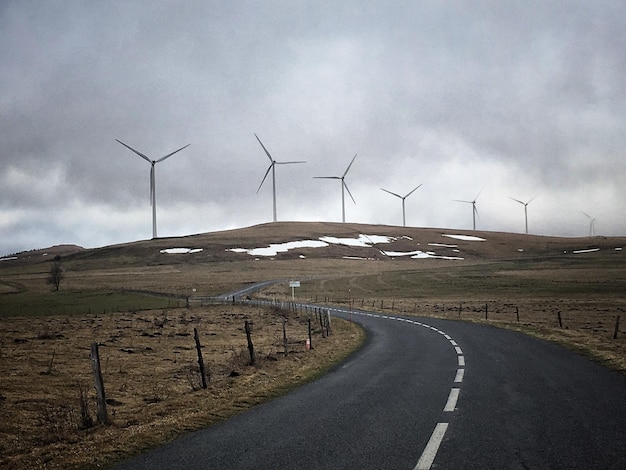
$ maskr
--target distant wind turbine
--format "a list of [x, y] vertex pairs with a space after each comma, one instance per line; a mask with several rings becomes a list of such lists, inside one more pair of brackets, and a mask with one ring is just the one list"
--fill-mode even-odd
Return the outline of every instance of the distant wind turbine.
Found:
[[423, 185], [421, 184], [420, 184], [404, 196], [402, 196], [393, 192], [387, 190], [383, 188], [379, 188], [382, 190], [388, 193], [401, 199], [402, 201], [403, 224], [404, 227], [406, 227], [405, 210], [405, 200], [415, 191], [420, 187]]
[[272, 172], [273, 196], [273, 221], [277, 222], [276, 196], [275, 165], [280, 164], [286, 164], [307, 163], [304, 161], [299, 161], [279, 162], [274, 159], [256, 134], [254, 134], [257, 140], [261, 146], [271, 162], [257, 191], [257, 195], [260, 190], [271, 169]]
[[145, 155], [117, 139], [115, 140], [151, 164], [150, 177], [150, 198], [152, 209], [152, 218], [153, 238], [157, 238], [156, 206], [156, 193], [155, 170], [155, 164], [161, 162], [189, 146], [191, 144], [188, 144], [175, 151], [156, 160], [151, 159]]
[[460, 200], [455, 200], [453, 201], [459, 202], [472, 204], [473, 225], [473, 230], [476, 230], [476, 214], [477, 216], [476, 202], [478, 198], [482, 192], [482, 189], [472, 201]]
[[590, 222], [589, 236], [595, 236], [595, 224], [596, 218], [592, 217], [588, 214], [586, 212], [582, 211], [582, 212], [590, 221]]
[[342, 222], [345, 223], [345, 191], [347, 191], [354, 203], [356, 203], [350, 191], [345, 182], [345, 178], [353, 163], [357, 155], [355, 155], [345, 171], [342, 176], [335, 176], [313, 177], [319, 179], [336, 179], [341, 180], [342, 192]]
[[536, 198], [536, 196], [527, 202], [524, 202], [520, 200], [510, 197], [509, 198], [523, 205], [524, 206], [525, 218], [525, 233], [528, 234], [528, 225], [527, 208], [530, 203]]

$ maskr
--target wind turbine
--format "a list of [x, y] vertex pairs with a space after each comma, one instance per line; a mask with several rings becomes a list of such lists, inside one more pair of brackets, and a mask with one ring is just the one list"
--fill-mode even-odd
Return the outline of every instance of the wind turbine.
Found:
[[306, 163], [305, 161], [301, 161], [279, 162], [273, 159], [273, 158], [259, 138], [256, 134], [254, 134], [256, 138], [271, 162], [257, 191], [257, 195], [260, 190], [270, 171], [272, 171], [273, 193], [273, 221], [277, 222], [276, 196], [275, 164], [285, 164]]
[[520, 200], [516, 199], [512, 197], [509, 197], [510, 199], [519, 203], [523, 205], [524, 206], [525, 218], [525, 226], [526, 232], [524, 233], [528, 234], [528, 222], [527, 211], [527, 207], [536, 197], [536, 196], [527, 202], [524, 202]]
[[590, 225], [589, 236], [595, 236], [595, 222], [596, 218], [592, 217], [588, 214], [586, 212], [582, 211], [585, 216], [589, 219], [590, 219]]
[[345, 171], [342, 176], [335, 176], [313, 177], [319, 179], [336, 179], [341, 180], [342, 192], [342, 222], [345, 223], [345, 191], [347, 191], [354, 203], [356, 203], [350, 191], [345, 182], [345, 178], [353, 163], [356, 158], [357, 154], [355, 155]]
[[152, 208], [152, 218], [153, 238], [157, 238], [156, 206], [155, 167], [156, 163], [161, 162], [189, 146], [189, 144], [156, 160], [151, 160], [150, 158], [117, 139], [115, 140], [151, 164], [150, 177], [150, 200]]
[[459, 202], [472, 204], [473, 224], [473, 230], [476, 230], [476, 214], [477, 216], [476, 202], [478, 198], [482, 192], [482, 189], [472, 201], [460, 200], [455, 200], [453, 201]]
[[401, 199], [402, 201], [403, 224], [404, 227], [406, 227], [405, 214], [405, 200], [415, 191], [420, 187], [423, 185], [421, 184], [420, 184], [404, 196], [400, 196], [400, 195], [382, 188], [379, 188], [382, 190]]

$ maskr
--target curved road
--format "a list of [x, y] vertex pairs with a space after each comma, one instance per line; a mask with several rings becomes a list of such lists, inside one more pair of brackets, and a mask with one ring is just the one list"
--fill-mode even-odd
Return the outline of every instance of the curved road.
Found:
[[386, 469], [626, 469], [626, 378], [552, 344], [522, 334], [481, 325], [443, 320], [387, 316], [356, 311], [352, 313], [330, 308], [333, 315], [354, 319], [365, 327], [369, 335], [365, 347], [327, 375], [283, 397], [254, 408], [221, 424], [193, 433], [120, 464], [116, 469]]

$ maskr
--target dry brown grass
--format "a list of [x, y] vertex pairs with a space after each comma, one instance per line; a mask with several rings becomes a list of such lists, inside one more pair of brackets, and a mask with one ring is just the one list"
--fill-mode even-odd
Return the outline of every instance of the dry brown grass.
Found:
[[[0, 323], [0, 467], [16, 469], [46, 468], [50, 469], [85, 468], [108, 463], [146, 448], [166, 442], [177, 435], [215, 423], [316, 377], [359, 345], [363, 339], [363, 332], [353, 324], [335, 321], [333, 336], [322, 339], [319, 330], [314, 333], [314, 350], [305, 351], [305, 345], [308, 329], [306, 316], [272, 309], [224, 305], [188, 309], [173, 309], [84, 316], [60, 316], [32, 318], [5, 318]], [[111, 424], [85, 428], [81, 412], [80, 390], [86, 393], [88, 415], [95, 421], [95, 406], [89, 347], [92, 341], [100, 343], [100, 353]], [[192, 328], [198, 329], [203, 347], [203, 358], [210, 375], [209, 388], [202, 389]], [[257, 365], [249, 367], [249, 356], [243, 327], [245, 319], [254, 323], [252, 335], [257, 355]], [[283, 355], [282, 320], [285, 314], [288, 319], [289, 354]]]

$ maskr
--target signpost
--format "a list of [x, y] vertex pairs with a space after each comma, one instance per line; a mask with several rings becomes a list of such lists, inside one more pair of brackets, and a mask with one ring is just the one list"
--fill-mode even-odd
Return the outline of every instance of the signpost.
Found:
[[290, 289], [291, 287], [292, 295], [292, 301], [296, 300], [295, 299], [295, 294], [294, 290], [297, 286], [299, 289], [300, 285], [300, 281], [290, 281], [289, 284]]

